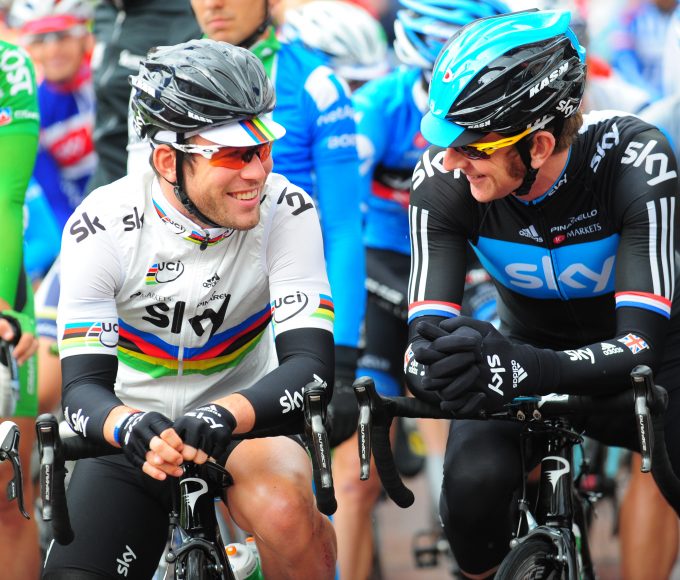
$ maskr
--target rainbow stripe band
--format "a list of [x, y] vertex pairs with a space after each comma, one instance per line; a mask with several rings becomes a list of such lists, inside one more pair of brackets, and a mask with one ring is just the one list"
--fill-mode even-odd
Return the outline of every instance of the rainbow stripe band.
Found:
[[460, 305], [454, 303], [429, 300], [417, 301], [410, 304], [408, 314], [408, 324], [414, 319], [421, 316], [435, 316], [449, 318], [459, 316], [461, 308]]
[[334, 306], [333, 301], [331, 296], [320, 294], [320, 302], [319, 306], [311, 316], [318, 318], [322, 318], [331, 322], [332, 324], [334, 321]]
[[[209, 238], [192, 229], [191, 234], [181, 236], [186, 240], [198, 244], [207, 243], [208, 246], [213, 246], [231, 235], [234, 231], [233, 229], [229, 229], [214, 238]], [[163, 222], [172, 223], [172, 219], [168, 217], [166, 212], [161, 207], [156, 200], [153, 200], [154, 207], [158, 216]], [[147, 275], [147, 283], [153, 283], [148, 281], [148, 273]]]
[[260, 311], [250, 316], [239, 325], [218, 333], [209, 338], [203, 346], [183, 349], [182, 360], [179, 360], [179, 347], [163, 340], [153, 333], [142, 331], [120, 320], [120, 334], [118, 348], [118, 355], [121, 362], [138, 371], [143, 372], [155, 378], [179, 374], [181, 364], [182, 374], [197, 374], [210, 375], [237, 366], [245, 356], [255, 348], [264, 334], [271, 318], [271, 307], [268, 305]]
[[156, 285], [156, 276], [158, 269], [158, 263], [154, 263], [149, 269], [145, 277], [145, 285]]
[[260, 119], [254, 118], [255, 119], [240, 121], [240, 125], [256, 143], [270, 142], [275, 140], [275, 136], [268, 129]]
[[72, 348], [93, 347], [99, 347], [104, 348], [108, 345], [103, 344], [100, 339], [103, 330], [101, 322], [91, 321], [81, 322], [68, 323], [65, 325], [60, 346], [60, 350], [64, 350]]
[[667, 318], [670, 318], [672, 304], [670, 300], [662, 296], [656, 295], [650, 293], [633, 291], [619, 292], [615, 293], [615, 298], [616, 308], [627, 307], [641, 308], [655, 312]]

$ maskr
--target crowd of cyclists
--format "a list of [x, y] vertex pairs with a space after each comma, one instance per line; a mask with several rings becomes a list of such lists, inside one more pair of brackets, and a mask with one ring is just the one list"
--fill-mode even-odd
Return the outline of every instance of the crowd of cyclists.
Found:
[[[52, 544], [41, 562], [36, 524], [0, 500], [0, 561], [7, 578], [87, 579], [120, 577], [116, 561], [126, 553], [125, 578], [151, 578], [161, 555], [167, 523], [168, 477], [178, 476], [182, 461], [225, 463], [234, 480], [226, 501], [233, 522], [256, 537], [266, 578], [369, 578], [375, 550], [371, 520], [381, 490], [378, 478], [359, 482], [353, 379], [369, 375], [383, 395], [410, 393], [458, 415], [493, 409], [520, 394], [609, 392], [624, 387], [632, 366], [647, 363], [670, 394], [665, 431], [671, 461], [680, 474], [677, 417], [679, 356], [674, 217], [680, 148], [680, 11], [677, 0], [365, 0], [4, 0], [0, 5], [0, 201], [7, 239], [0, 260], [0, 339], [12, 342], [21, 377], [19, 393], [6, 391], [6, 361], [0, 361], [0, 417], [12, 419], [21, 428], [21, 459], [29, 466], [36, 415], [57, 409], [80, 436], [122, 448], [122, 455], [78, 461], [68, 491], [76, 539], [69, 547]], [[427, 466], [444, 531], [463, 578], [491, 578], [509, 548], [512, 496], [520, 484], [518, 431], [511, 425], [456, 419], [418, 424], [428, 448]], [[680, 543], [676, 516], [650, 478], [634, 469], [620, 509], [621, 576], [628, 579], [669, 578]], [[326, 385], [338, 509], [331, 522], [315, 509], [308, 456], [302, 438], [302, 388], [312, 380]], [[629, 418], [608, 422], [583, 416], [582, 429], [605, 443], [636, 449]], [[250, 432], [271, 437], [236, 442], [231, 435]], [[7, 464], [1, 464], [0, 488], [11, 478]]]

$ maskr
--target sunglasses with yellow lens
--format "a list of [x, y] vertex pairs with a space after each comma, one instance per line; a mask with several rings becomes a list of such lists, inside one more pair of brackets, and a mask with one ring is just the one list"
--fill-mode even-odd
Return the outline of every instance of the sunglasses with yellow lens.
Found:
[[531, 132], [531, 128], [527, 128], [526, 130], [519, 134], [491, 142], [472, 143], [468, 145], [453, 147], [456, 152], [471, 160], [482, 160], [489, 159], [491, 155], [500, 149], [511, 146], [519, 141]]

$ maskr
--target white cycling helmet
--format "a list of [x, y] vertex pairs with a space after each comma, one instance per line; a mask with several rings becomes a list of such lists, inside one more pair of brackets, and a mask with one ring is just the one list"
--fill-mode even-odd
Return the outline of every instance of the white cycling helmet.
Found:
[[307, 45], [331, 56], [331, 66], [338, 75], [346, 80], [364, 81], [379, 77], [386, 73], [390, 67], [387, 58], [387, 41], [385, 32], [380, 23], [364, 9], [356, 5], [340, 0], [314, 0], [288, 10], [285, 14], [285, 25], [289, 33], [297, 36]]
[[25, 34], [42, 34], [71, 28], [75, 26], [81, 26], [92, 18], [94, 14], [94, 8], [99, 0], [14, 0], [9, 15], [9, 22], [12, 27], [19, 29]]

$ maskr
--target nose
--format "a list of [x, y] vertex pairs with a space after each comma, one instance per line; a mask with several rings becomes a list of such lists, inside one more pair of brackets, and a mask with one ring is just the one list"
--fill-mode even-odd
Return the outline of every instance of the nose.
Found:
[[447, 148], [445, 154], [442, 164], [447, 171], [451, 171], [455, 169], [461, 169], [467, 164], [469, 160], [463, 155], [457, 152], [452, 148]]
[[260, 180], [265, 178], [267, 173], [263, 163], [258, 155], [256, 153], [245, 166], [241, 170], [240, 174], [243, 179], [252, 180]]

